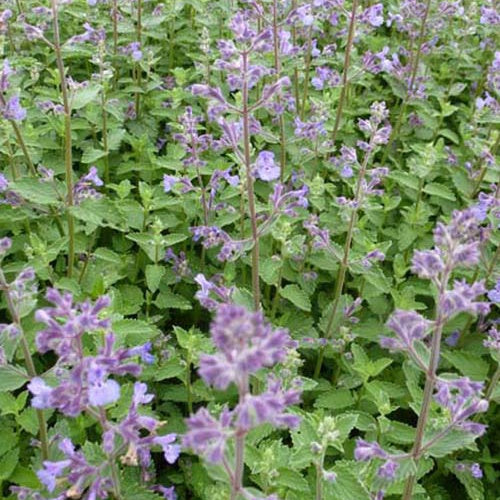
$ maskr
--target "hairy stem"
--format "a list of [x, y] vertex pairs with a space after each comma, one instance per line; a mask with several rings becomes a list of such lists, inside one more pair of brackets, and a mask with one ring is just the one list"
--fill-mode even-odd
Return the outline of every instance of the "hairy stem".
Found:
[[[360, 169], [358, 175], [354, 200], [354, 204], [349, 221], [342, 259], [337, 276], [331, 312], [329, 318], [325, 332], [325, 338], [329, 339], [333, 332], [332, 330], [337, 313], [345, 281], [345, 278], [348, 267], [350, 251], [359, 208], [362, 200], [362, 191], [361, 187], [365, 176], [367, 167], [371, 154], [370, 154], [373, 144], [373, 135], [371, 136], [369, 148], [365, 155]], [[324, 357], [325, 348], [324, 346], [320, 349], [314, 373], [314, 378], [318, 377], [320, 373]]]
[[[272, 8], [273, 22], [274, 67], [275, 71], [275, 77], [276, 81], [279, 80], [281, 72], [281, 64], [279, 50], [278, 21], [278, 0], [273, 0]], [[280, 180], [283, 181], [286, 161], [286, 140], [284, 116], [282, 112], [279, 116], [280, 142]], [[280, 99], [278, 96], [278, 104], [280, 103]]]
[[421, 24], [418, 39], [418, 45], [416, 53], [413, 58], [413, 51], [412, 54], [411, 70], [410, 79], [406, 94], [402, 102], [397, 121], [395, 126], [392, 131], [381, 162], [383, 165], [386, 160], [395, 139], [398, 135], [403, 121], [403, 117], [405, 113], [409, 99], [413, 90], [420, 61], [424, 40], [426, 24], [431, 4], [431, 0], [427, 0], [425, 9]]
[[[423, 450], [423, 440], [426, 427], [428, 420], [436, 379], [436, 375], [440, 357], [442, 332], [445, 322], [445, 317], [442, 306], [443, 299], [448, 283], [451, 272], [451, 267], [449, 263], [443, 272], [439, 287], [436, 305], [437, 309], [430, 349], [431, 349], [431, 354], [428, 368], [426, 372], [426, 379], [422, 403], [417, 424], [415, 441], [411, 453], [411, 457], [417, 462], [421, 457]], [[416, 480], [415, 475], [411, 475], [406, 482], [402, 498], [404, 500], [411, 500], [413, 490]]]
[[312, 27], [309, 27], [308, 31], [307, 40], [305, 59], [304, 83], [302, 95], [302, 105], [301, 109], [300, 118], [303, 120], [305, 116], [307, 101], [309, 82], [309, 75], [311, 63], [312, 55], [311, 57], [312, 35]]
[[[20, 340], [27, 371], [30, 379], [37, 377], [37, 373], [24, 330], [22, 326], [20, 316], [14, 300], [11, 295], [9, 287], [2, 269], [0, 269], [0, 287], [4, 290], [7, 306], [13, 322], [16, 326], [19, 332]], [[46, 423], [45, 416], [42, 410], [36, 410], [39, 429], [39, 435], [42, 459], [47, 461], [49, 454], [49, 442]]]
[[252, 254], [252, 288], [255, 310], [260, 309], [260, 293], [259, 270], [259, 240], [255, 202], [253, 177], [251, 171], [250, 144], [250, 116], [248, 102], [248, 84], [247, 79], [248, 57], [248, 52], [243, 52], [242, 57], [243, 74], [242, 105], [244, 160], [246, 172], [246, 184], [252, 234], [253, 245]]
[[348, 74], [350, 63], [350, 56], [354, 38], [358, 0], [353, 0], [348, 35], [347, 43], [345, 51], [344, 64], [343, 70], [341, 92], [338, 103], [333, 133], [332, 134], [332, 143], [335, 144], [339, 127], [348, 84]]
[[69, 101], [67, 84], [62, 55], [59, 28], [57, 0], [51, 0], [53, 17], [54, 41], [54, 47], [60, 79], [64, 110], [65, 150], [65, 174], [67, 190], [67, 197], [66, 201], [67, 205], [68, 247], [68, 260], [67, 275], [70, 279], [73, 274], [75, 250], [74, 222], [71, 210], [74, 204], [73, 193], [72, 148], [71, 125], [71, 110]]

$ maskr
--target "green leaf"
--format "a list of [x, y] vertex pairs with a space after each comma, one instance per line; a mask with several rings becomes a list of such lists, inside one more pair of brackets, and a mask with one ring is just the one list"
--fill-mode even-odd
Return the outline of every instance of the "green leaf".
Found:
[[187, 299], [181, 295], [172, 292], [168, 290], [166, 290], [159, 293], [154, 303], [160, 309], [171, 309], [188, 310], [192, 309], [192, 303]]
[[339, 409], [349, 407], [353, 405], [355, 401], [351, 393], [348, 389], [333, 389], [319, 395], [314, 404], [315, 407], [318, 408]]
[[119, 313], [125, 315], [132, 315], [137, 313], [141, 308], [144, 301], [143, 292], [139, 287], [132, 285], [124, 284], [117, 287], [119, 293], [115, 295], [113, 302], [113, 308]]
[[424, 187], [423, 191], [428, 194], [434, 196], [445, 199], [451, 201], [456, 201], [456, 198], [451, 189], [444, 185], [437, 183], [429, 183]]
[[89, 86], [79, 89], [74, 92], [72, 101], [71, 102], [71, 106], [72, 110], [77, 110], [82, 108], [88, 104], [96, 100], [100, 90], [100, 87], [95, 85], [89, 85]]
[[[458, 430], [451, 430], [433, 444], [428, 450], [428, 455], [436, 457], [443, 457], [461, 448], [466, 448], [474, 443], [474, 442], [477, 437], [471, 433], [465, 432]], [[426, 435], [424, 441], [424, 445], [429, 442], [435, 434]]]
[[41, 205], [54, 205], [59, 203], [57, 194], [53, 187], [48, 183], [44, 183], [37, 179], [28, 178], [15, 181], [10, 184], [12, 190], [26, 200]]
[[294, 470], [286, 468], [282, 468], [278, 470], [279, 474], [278, 478], [276, 479], [276, 483], [289, 489], [311, 494], [309, 484], [303, 477], [300, 473]]
[[4, 455], [0, 460], [0, 480], [5, 480], [9, 478], [18, 464], [19, 456], [19, 449], [15, 448]]
[[343, 461], [336, 463], [333, 469], [337, 476], [336, 480], [332, 482], [324, 482], [324, 498], [327, 499], [356, 500], [370, 500], [371, 497], [367, 489], [363, 486], [359, 480], [361, 474], [356, 470], [360, 465], [353, 462]]
[[113, 331], [122, 342], [127, 345], [139, 345], [155, 337], [161, 333], [159, 329], [153, 325], [151, 325], [144, 321], [133, 319], [119, 319], [121, 320], [113, 321], [112, 326]]
[[12, 391], [17, 389], [24, 385], [29, 379], [29, 378], [25, 370], [17, 366], [15, 370], [10, 364], [5, 366], [0, 366], [0, 392], [7, 391]]
[[290, 284], [279, 290], [280, 295], [285, 298], [289, 300], [297, 307], [302, 310], [307, 311], [311, 311], [311, 303], [307, 295], [298, 285], [294, 284]]
[[485, 380], [487, 377], [489, 369], [489, 364], [480, 356], [468, 352], [458, 351], [449, 351], [447, 352], [443, 352], [443, 358], [449, 362], [464, 375], [474, 380], [481, 381]]
[[277, 258], [269, 257], [271, 258], [262, 259], [259, 269], [259, 274], [264, 282], [270, 285], [276, 285], [279, 279], [280, 273], [283, 263], [281, 259]]
[[106, 152], [103, 150], [99, 150], [92, 147], [85, 149], [82, 155], [81, 162], [85, 164], [95, 163], [96, 161], [105, 156], [106, 156]]
[[145, 270], [146, 278], [146, 282], [148, 287], [150, 291], [155, 292], [158, 288], [161, 279], [165, 273], [165, 269], [163, 266], [155, 265], [147, 265]]

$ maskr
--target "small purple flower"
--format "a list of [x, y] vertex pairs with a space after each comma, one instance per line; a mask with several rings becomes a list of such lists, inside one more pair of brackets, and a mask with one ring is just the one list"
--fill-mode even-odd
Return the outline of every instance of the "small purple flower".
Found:
[[382, 466], [380, 466], [377, 472], [378, 476], [384, 479], [393, 480], [399, 467], [399, 463], [389, 458]]
[[479, 464], [477, 463], [473, 463], [470, 467], [471, 476], [477, 479], [481, 479], [483, 477], [483, 473]]
[[26, 110], [20, 106], [20, 100], [18, 95], [15, 95], [9, 99], [2, 110], [0, 110], [2, 113], [4, 118], [8, 120], [19, 121], [23, 121], [26, 117]]
[[258, 178], [266, 182], [275, 180], [280, 177], [280, 168], [275, 162], [274, 158], [274, 153], [267, 151], [261, 151], [258, 156], [255, 165], [256, 166], [255, 173]]
[[357, 439], [355, 448], [354, 452], [354, 456], [357, 461], [366, 461], [370, 460], [374, 458], [378, 458], [387, 459], [388, 455], [380, 446], [377, 442], [368, 442], [362, 439]]
[[37, 472], [37, 476], [47, 489], [49, 492], [53, 492], [56, 487], [56, 481], [58, 477], [62, 475], [64, 470], [71, 464], [71, 460], [64, 460], [56, 462], [46, 461], [43, 462], [43, 468]]
[[173, 433], [162, 436], [158, 436], [153, 439], [153, 443], [160, 446], [163, 450], [164, 456], [166, 461], [170, 464], [172, 464], [176, 462], [180, 454], [181, 446], [177, 444], [171, 444], [176, 441], [177, 437], [176, 433]]
[[178, 177], [166, 174], [164, 174], [163, 179], [163, 184], [164, 192], [166, 193], [170, 192], [173, 188], [179, 181]]
[[186, 420], [188, 430], [183, 437], [182, 447], [190, 448], [198, 454], [203, 456], [208, 462], [215, 463], [219, 463], [223, 460], [227, 441], [231, 435], [231, 423], [234, 415], [225, 407], [217, 420], [205, 408], [201, 408], [193, 415]]
[[500, 303], [500, 279], [498, 279], [496, 284], [494, 288], [490, 290], [489, 290], [487, 295], [490, 301], [494, 303]]

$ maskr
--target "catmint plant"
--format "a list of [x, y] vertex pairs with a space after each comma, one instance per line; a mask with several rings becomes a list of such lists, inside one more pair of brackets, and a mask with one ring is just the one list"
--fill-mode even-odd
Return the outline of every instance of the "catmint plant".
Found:
[[[453, 378], [446, 374], [438, 375], [443, 329], [453, 317], [462, 312], [485, 315], [490, 309], [490, 303], [476, 300], [487, 291], [482, 281], [469, 284], [464, 280], [455, 280], [452, 285], [452, 275], [458, 268], [475, 266], [479, 259], [479, 245], [484, 235], [472, 209], [453, 212], [450, 224], [438, 223], [434, 231], [434, 248], [430, 250], [415, 250], [412, 261], [412, 271], [421, 278], [430, 281], [435, 292], [435, 316], [432, 321], [413, 311], [396, 310], [388, 320], [387, 326], [395, 336], [381, 336], [380, 344], [393, 352], [401, 352], [408, 356], [414, 366], [425, 373], [425, 386], [421, 400], [414, 444], [411, 451], [406, 454], [386, 452], [376, 443], [357, 440], [355, 459], [363, 461], [378, 458], [385, 461], [378, 471], [378, 476], [391, 480], [396, 479], [401, 460], [410, 459], [417, 465], [421, 457], [431, 453], [443, 438], [453, 432], [458, 432], [456, 440], [473, 439], [485, 433], [486, 427], [470, 419], [474, 414], [487, 411], [488, 401], [480, 397], [484, 383], [472, 381], [467, 377]], [[438, 427], [430, 427], [431, 407], [434, 400], [446, 416]], [[403, 499], [409, 500], [412, 496], [416, 478], [414, 472], [405, 481]]]
[[[361, 131], [368, 136], [368, 141], [358, 141], [357, 145], [364, 153], [364, 159], [359, 164], [355, 148], [344, 146], [341, 150], [341, 156], [337, 161], [342, 164], [342, 173], [344, 177], [350, 178], [352, 174], [352, 167], [356, 167], [359, 171], [354, 189], [354, 198], [350, 199], [343, 197], [337, 198], [337, 203], [349, 210], [347, 233], [336, 282], [333, 300], [324, 332], [327, 340], [331, 337], [339, 309], [346, 274], [350, 264], [351, 246], [360, 208], [362, 208], [367, 196], [382, 193], [376, 187], [388, 172], [386, 168], [381, 167], [368, 170], [369, 161], [379, 146], [387, 144], [391, 131], [391, 126], [387, 121], [389, 113], [384, 103], [374, 103], [371, 107], [371, 115], [368, 120], [360, 119], [358, 125]], [[319, 248], [329, 248], [329, 236], [324, 230], [320, 230], [316, 224], [310, 223], [307, 228], [314, 239], [314, 245]], [[323, 362], [324, 348], [321, 348], [315, 370], [315, 377], [319, 376]], [[364, 258], [364, 262], [369, 264], [370, 260], [384, 258], [380, 253], [367, 254]]]
[[[199, 373], [205, 383], [223, 391], [234, 383], [238, 392], [238, 403], [232, 408], [224, 407], [218, 416], [213, 416], [207, 408], [201, 408], [186, 421], [188, 429], [183, 438], [183, 446], [191, 449], [210, 463], [220, 465], [224, 470], [230, 486], [230, 498], [234, 500], [240, 497], [247, 498], [256, 498], [244, 487], [245, 437], [254, 428], [267, 422], [274, 427], [296, 427], [300, 421], [299, 417], [287, 411], [288, 407], [300, 401], [300, 385], [285, 388], [278, 375], [269, 375], [265, 389], [257, 394], [253, 394], [250, 387], [251, 377], [262, 369], [283, 361], [293, 344], [286, 330], [280, 328], [275, 329], [267, 323], [261, 311], [249, 312], [243, 307], [232, 304], [222, 304], [217, 307], [215, 317], [210, 326], [211, 337], [216, 349], [216, 353], [199, 356]], [[229, 454], [230, 442], [234, 447], [234, 455]]]

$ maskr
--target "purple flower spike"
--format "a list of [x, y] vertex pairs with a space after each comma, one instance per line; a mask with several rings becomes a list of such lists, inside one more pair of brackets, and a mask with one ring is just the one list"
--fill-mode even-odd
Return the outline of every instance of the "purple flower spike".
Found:
[[199, 373], [206, 383], [221, 389], [227, 388], [231, 382], [238, 384], [247, 378], [249, 374], [257, 372], [260, 368], [271, 365], [283, 360], [291, 340], [286, 329], [274, 329], [265, 321], [261, 312], [249, 312], [243, 307], [230, 304], [223, 304], [218, 307], [216, 316], [211, 325], [211, 333], [213, 341], [219, 351], [213, 355], [204, 354], [200, 358], [200, 366]]

